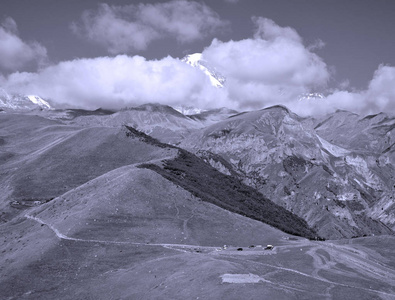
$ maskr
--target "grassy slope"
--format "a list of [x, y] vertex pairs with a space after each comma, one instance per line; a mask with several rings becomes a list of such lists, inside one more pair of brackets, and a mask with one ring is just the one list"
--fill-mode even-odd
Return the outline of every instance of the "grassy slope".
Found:
[[52, 225], [62, 233], [74, 238], [123, 242], [154, 243], [167, 243], [218, 246], [229, 244], [245, 246], [252, 244], [281, 244], [281, 238], [287, 235], [277, 229], [260, 222], [227, 211], [215, 205], [203, 201], [151, 170], [125, 166], [107, 173], [63, 195], [44, 205], [39, 206], [29, 213]]
[[8, 153], [7, 159], [1, 161], [0, 179], [7, 183], [4, 187], [10, 195], [5, 199], [9, 202], [16, 201], [26, 203], [37, 200], [43, 202], [47, 201], [62, 194], [114, 169], [127, 165], [165, 157], [174, 150], [170, 148], [165, 149], [145, 142], [134, 136], [128, 137], [125, 131], [118, 128], [83, 128], [67, 126], [35, 116], [17, 115], [2, 116], [0, 120], [3, 143], [0, 147], [1, 153]]

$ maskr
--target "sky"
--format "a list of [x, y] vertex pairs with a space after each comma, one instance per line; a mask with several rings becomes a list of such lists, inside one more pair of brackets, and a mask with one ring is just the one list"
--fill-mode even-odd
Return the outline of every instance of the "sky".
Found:
[[[137, 1], [115, 0], [111, 1], [2, 0], [0, 4], [0, 87], [11, 93], [36, 94], [52, 102], [54, 106], [93, 109], [100, 107], [117, 109], [152, 102], [176, 106], [190, 106], [206, 109], [226, 106], [239, 110], [258, 109], [281, 103], [300, 115], [324, 114], [343, 109], [363, 114], [395, 111], [395, 17], [395, 0], [222, 0], [200, 1], [173, 0], [169, 1]], [[201, 52], [206, 63], [226, 78], [225, 88], [214, 88], [203, 73], [181, 61], [184, 55]], [[300, 100], [300, 95], [317, 91], [326, 95], [324, 99]]]

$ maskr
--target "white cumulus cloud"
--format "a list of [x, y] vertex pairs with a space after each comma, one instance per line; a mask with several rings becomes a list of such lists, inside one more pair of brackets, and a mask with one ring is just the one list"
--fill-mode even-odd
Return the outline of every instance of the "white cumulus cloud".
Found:
[[[42, 68], [36, 72], [15, 72], [7, 76], [0, 75], [0, 86], [10, 92], [29, 94], [37, 94], [44, 98], [65, 106], [92, 109], [100, 107], [109, 108], [119, 108], [151, 102], [177, 106], [182, 105], [204, 108], [226, 107], [242, 110], [257, 109], [281, 103], [300, 115], [324, 114], [340, 108], [362, 114], [377, 113], [381, 111], [395, 111], [395, 67], [380, 65], [366, 89], [361, 91], [347, 91], [348, 85], [347, 81], [323, 99], [298, 100], [301, 94], [314, 90], [325, 90], [330, 74], [329, 68], [321, 58], [312, 51], [313, 47], [304, 46], [302, 39], [295, 30], [289, 27], [282, 27], [270, 20], [262, 18], [253, 18], [256, 28], [253, 37], [237, 41], [222, 41], [215, 39], [203, 52], [202, 56], [206, 63], [227, 78], [224, 88], [216, 88], [212, 86], [208, 77], [200, 69], [192, 67], [179, 59], [168, 56], [159, 60], [148, 60], [141, 56], [118, 55], [114, 57], [101, 57], [70, 60]], [[17, 27], [11, 18], [1, 25], [1, 31], [17, 38]], [[152, 14], [147, 8], [146, 13]], [[158, 24], [163, 21], [157, 20]]]
[[330, 113], [340, 109], [358, 113], [362, 115], [374, 114], [382, 112], [395, 112], [395, 67], [380, 65], [373, 75], [372, 79], [369, 83], [366, 89], [359, 91], [348, 91], [341, 88], [347, 88], [347, 85], [341, 85], [339, 89], [333, 91], [325, 98], [306, 101], [301, 101], [295, 102], [290, 105], [290, 108], [302, 115], [309, 115]]
[[370, 81], [366, 95], [367, 99], [367, 109], [377, 112], [378, 110], [387, 112], [391, 111], [395, 111], [395, 67], [380, 65], [375, 72], [372, 80]]
[[253, 38], [236, 41], [231, 40], [224, 42], [214, 39], [211, 45], [203, 51], [203, 57], [227, 78], [227, 86], [229, 90], [229, 96], [240, 104], [240, 107], [257, 108], [281, 103], [286, 105], [291, 102], [296, 100], [300, 94], [316, 87], [325, 87], [330, 75], [325, 62], [317, 55], [304, 46], [301, 38], [295, 30], [289, 27], [281, 27], [269, 19], [255, 17], [253, 20], [256, 26], [256, 30]]
[[20, 72], [11, 74], [0, 83], [7, 91], [29, 94], [37, 94], [44, 98], [49, 99], [69, 107], [77, 107], [91, 109], [101, 107], [118, 109], [127, 106], [133, 106], [145, 103], [152, 102], [170, 105], [193, 105], [197, 107], [216, 106], [226, 106], [226, 99], [224, 91], [217, 89], [211, 85], [207, 76], [199, 70], [175, 58], [167, 57], [160, 60], [148, 60], [140, 56], [133, 56], [119, 55], [115, 57], [101, 57], [89, 59], [79, 59], [60, 63], [43, 69], [36, 73]]
[[175, 0], [167, 2], [152, 4], [133, 4], [122, 6], [103, 4], [99, 5], [98, 9], [86, 11], [83, 13], [79, 22], [74, 22], [71, 27], [73, 32], [101, 45], [105, 47], [112, 54], [128, 53], [133, 51], [146, 49], [150, 43], [156, 40], [164, 38], [172, 38], [181, 43], [185, 43], [199, 40], [216, 32], [223, 29], [227, 22], [220, 19], [219, 15], [203, 3], [193, 1]]
[[23, 41], [19, 36], [16, 22], [11, 17], [6, 17], [0, 26], [0, 70], [9, 71], [13, 71], [21, 69], [30, 63], [42, 63], [47, 57], [47, 53], [46, 48], [37, 42], [34, 41], [30, 42]]

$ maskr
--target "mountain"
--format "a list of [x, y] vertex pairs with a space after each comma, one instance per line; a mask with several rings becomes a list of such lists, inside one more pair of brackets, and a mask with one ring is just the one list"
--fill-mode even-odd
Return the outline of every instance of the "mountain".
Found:
[[323, 238], [339, 238], [390, 233], [395, 227], [395, 207], [393, 203], [393, 187], [395, 183], [393, 162], [395, 158], [393, 145], [394, 119], [384, 114], [364, 117], [344, 111], [338, 111], [320, 119], [302, 118], [282, 106], [277, 106], [258, 111], [240, 113], [226, 108], [211, 110], [192, 115], [186, 116], [168, 106], [156, 104], [148, 104], [137, 107], [125, 109], [120, 112], [67, 110], [68, 117], [57, 119], [62, 123], [75, 126], [120, 128], [123, 124], [134, 128], [164, 142], [179, 146], [191, 151], [225, 174], [235, 176], [273, 201], [307, 221]]
[[[395, 183], [393, 161], [395, 160], [393, 142], [394, 119], [384, 114], [364, 117], [344, 111], [339, 111], [319, 119], [309, 118], [302, 118], [282, 106], [277, 106], [257, 111], [240, 113], [226, 108], [211, 110], [192, 115], [186, 116], [168, 106], [156, 104], [147, 104], [130, 108], [117, 112], [99, 110], [95, 111], [69, 110], [63, 113], [63, 118], [53, 118], [63, 124], [88, 128], [102, 127], [119, 128], [125, 125], [145, 133], [163, 142], [178, 146], [191, 151], [224, 174], [234, 176], [276, 203], [307, 221], [322, 238], [349, 238], [357, 236], [391, 233], [395, 226], [395, 207], [393, 203], [393, 187]], [[49, 112], [60, 117], [59, 113]]]
[[[117, 112], [102, 110], [35, 111], [26, 113], [6, 112], [0, 114], [0, 299], [225, 299], [323, 299], [392, 299], [394, 294], [395, 268], [395, 237], [378, 220], [375, 227], [369, 223], [375, 216], [367, 216], [366, 211], [378, 200], [374, 197], [368, 207], [355, 212], [359, 200], [335, 199], [334, 194], [343, 195], [336, 185], [336, 180], [356, 176], [361, 197], [366, 200], [367, 180], [351, 162], [363, 161], [352, 156], [359, 152], [341, 146], [339, 141], [325, 142], [325, 119], [307, 120], [299, 117], [283, 107], [274, 107], [256, 112], [236, 113], [224, 109], [187, 117], [167, 106], [149, 104]], [[295, 194], [308, 195], [308, 189], [321, 191], [323, 183], [328, 184], [327, 199], [315, 198], [321, 207], [325, 203], [331, 210], [321, 219], [329, 221], [318, 225], [318, 230], [335, 221], [342, 233], [347, 232], [347, 222], [340, 223], [331, 211], [346, 205], [362, 233], [376, 232], [382, 235], [348, 239], [325, 241], [308, 240], [318, 237], [311, 218], [295, 214], [301, 211], [300, 205], [305, 205], [307, 211], [316, 204]], [[174, 136], [180, 145], [191, 147], [197, 155], [182, 148], [163, 143], [122, 122], [151, 128], [173, 126], [175, 131], [190, 130], [189, 134]], [[384, 133], [389, 123], [372, 117], [367, 129]], [[288, 199], [274, 198], [276, 189], [290, 192]], [[371, 170], [384, 178], [394, 173], [381, 168]], [[330, 226], [321, 233], [327, 234], [338, 229]], [[290, 204], [287, 208], [281, 203], [284, 199]], [[342, 173], [341, 161], [347, 169]], [[389, 156], [391, 149], [382, 154]], [[299, 206], [291, 202], [302, 201]], [[379, 122], [384, 128], [376, 128]], [[317, 135], [320, 127], [323, 135]]]
[[[303, 218], [324, 238], [337, 238], [390, 233], [395, 224], [394, 209], [392, 200], [395, 170], [392, 164], [386, 163], [389, 151], [383, 156], [384, 147], [378, 148], [377, 144], [385, 144], [375, 132], [354, 145], [352, 137], [342, 124], [341, 119], [357, 131], [351, 122], [354, 118], [345, 116], [343, 112], [339, 112], [314, 128], [304, 124], [312, 124], [281, 106], [276, 106], [267, 109], [239, 114], [195, 132], [182, 141], [180, 146], [196, 153], [213, 153], [223, 158], [245, 183], [255, 188], [276, 203]], [[379, 128], [371, 122], [371, 126], [387, 137], [392, 131], [389, 119], [384, 117], [380, 120], [385, 128]], [[215, 162], [217, 166], [229, 173], [229, 168]], [[342, 143], [342, 136], [348, 136], [349, 145]], [[329, 138], [338, 136], [339, 143]], [[325, 123], [328, 130], [323, 133]], [[355, 141], [362, 139], [361, 134]], [[334, 128], [335, 123], [339, 128]], [[366, 121], [360, 120], [366, 125]], [[377, 215], [379, 210], [381, 217]]]
[[194, 67], [198, 68], [208, 76], [212, 85], [216, 87], [221, 88], [224, 86], [226, 80], [225, 77], [212, 67], [204, 60], [201, 53], [195, 53], [185, 56], [182, 60], [182, 61]]
[[11, 94], [7, 93], [4, 89], [0, 89], [0, 108], [4, 110], [23, 110], [46, 109], [52, 109], [49, 103], [40, 97], [36, 95], [29, 95]]
[[345, 161], [361, 174], [354, 179], [364, 191], [363, 196], [369, 204], [368, 215], [375, 219], [382, 221], [393, 229], [395, 229], [395, 207], [394, 200], [395, 180], [394, 175], [395, 151], [394, 147], [395, 141], [395, 117], [389, 115], [384, 113], [363, 117], [344, 111], [338, 111], [330, 115], [317, 125], [315, 129], [318, 134], [338, 147], [353, 150], [353, 156], [345, 156]]

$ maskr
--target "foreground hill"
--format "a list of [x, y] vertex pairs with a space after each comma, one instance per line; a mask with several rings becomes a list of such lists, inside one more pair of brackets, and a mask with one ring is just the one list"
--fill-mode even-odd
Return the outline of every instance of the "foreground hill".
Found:
[[125, 129], [105, 127], [87, 128], [68, 126], [63, 125], [58, 122], [44, 119], [36, 116], [11, 114], [0, 115], [2, 146], [2, 164], [0, 173], [2, 193], [0, 197], [0, 205], [3, 210], [3, 221], [11, 218], [19, 209], [47, 202], [60, 195], [118, 167], [166, 157], [177, 151], [170, 148], [161, 148], [142, 142], [137, 139], [128, 139]]

